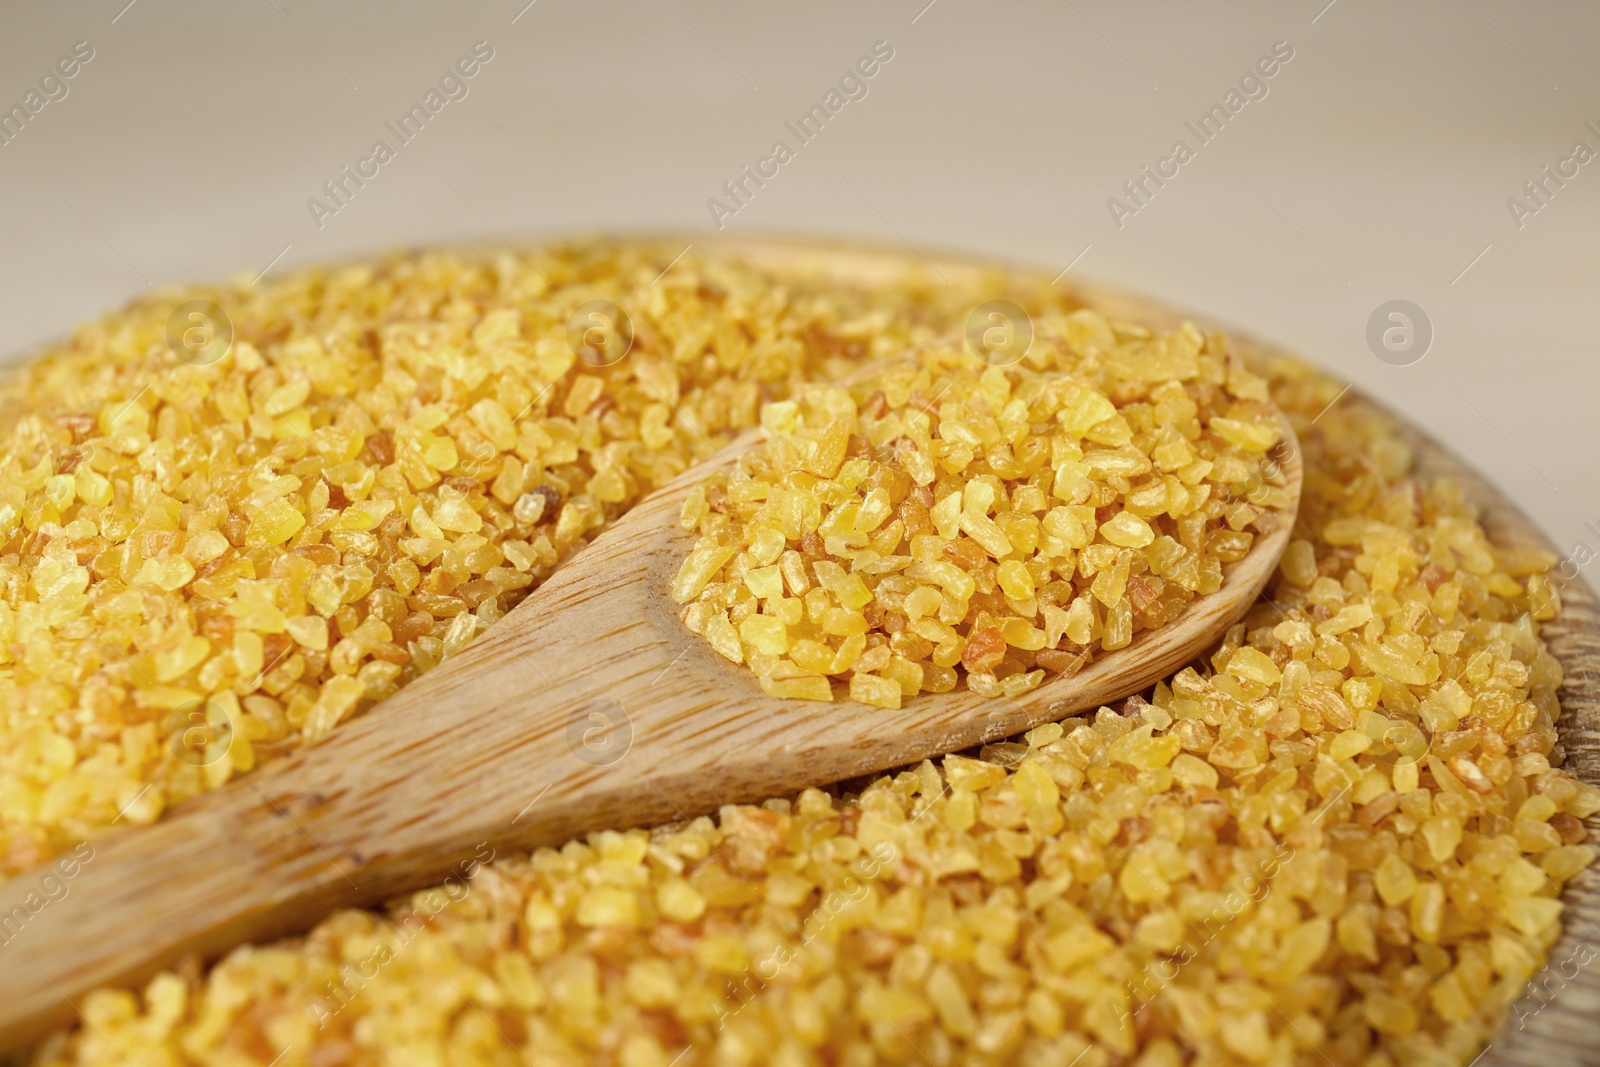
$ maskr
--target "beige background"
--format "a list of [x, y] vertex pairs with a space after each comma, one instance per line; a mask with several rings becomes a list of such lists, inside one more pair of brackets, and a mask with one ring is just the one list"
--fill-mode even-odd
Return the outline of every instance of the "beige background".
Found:
[[[1082, 272], [1233, 321], [1289, 346], [1414, 417], [1508, 490], [1567, 552], [1579, 542], [1600, 553], [1600, 424], [1595, 417], [1600, 161], [1586, 166], [1519, 230], [1505, 202], [1580, 139], [1599, 150], [1600, 6], [1484, 0], [1392, 5], [1362, 0], [1214, 5], [988, 4], [949, 0], [771, 6], [703, 0], [586, 4], [555, 0], [317, 6], [298, 0], [246, 0], [221, 6], [160, 0], [97, 0], [0, 10], [0, 100], [7, 108], [80, 39], [96, 56], [0, 155], [0, 352], [21, 352], [153, 284], [256, 272], [402, 244], [604, 230], [713, 230], [706, 200], [782, 137], [797, 154], [726, 226], [729, 233], [807, 232], [989, 253]], [[449, 104], [320, 230], [305, 203], [385, 132], [477, 40], [495, 49], [465, 98]], [[1248, 105], [1119, 231], [1105, 203], [1146, 163], [1154, 165], [1195, 120], [1280, 40], [1295, 56]], [[1434, 324], [1433, 348], [1414, 366], [1387, 366], [1369, 351], [1364, 334], [1373, 309], [1393, 297], [1416, 301]], [[895, 55], [814, 140], [803, 146], [786, 130], [879, 40]]]

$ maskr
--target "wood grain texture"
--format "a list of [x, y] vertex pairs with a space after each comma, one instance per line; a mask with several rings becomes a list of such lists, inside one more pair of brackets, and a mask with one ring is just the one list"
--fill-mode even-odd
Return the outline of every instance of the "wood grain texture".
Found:
[[[406, 888], [436, 881], [488, 841], [500, 847], [560, 841], [591, 827], [666, 822], [732, 802], [783, 794], [810, 782], [851, 777], [1010, 735], [1067, 712], [1044, 689], [1012, 703], [912, 700], [900, 713], [851, 705], [771, 704], [746, 672], [723, 661], [682, 627], [662, 590], [688, 541], [640, 539], [637, 524], [675, 519], [674, 487], [643, 503], [466, 651], [319, 745], [175, 810], [162, 824], [100, 838], [67, 899], [44, 909], [5, 954], [0, 974], [0, 1048], [68, 1017], [80, 991], [110, 980], [138, 975], [188, 949], [212, 957], [239, 943], [295, 931], [335, 906], [380, 900]], [[1600, 777], [1600, 620], [1588, 589], [1571, 582], [1561, 617], [1545, 627], [1545, 637], [1567, 671], [1561, 729], [1570, 764], [1586, 782]], [[1600, 1044], [1590, 1036], [1600, 1009], [1600, 979], [1589, 966], [1520, 1029], [1502, 1036], [1479, 1064], [1600, 1065]], [[801, 269], [853, 284], [886, 284], [910, 269], [933, 274], [915, 253], [790, 241], [711, 241], [694, 236], [694, 243], [788, 270]], [[1423, 476], [1455, 476], [1484, 507], [1487, 525], [1500, 542], [1546, 544], [1529, 523], [1484, 482], [1421, 434], [1409, 431]], [[1566, 960], [1593, 933], [1600, 910], [1600, 875], [1590, 870], [1569, 884], [1567, 929], [1551, 960]], [[1191, 316], [1116, 291], [1076, 287], [1086, 301], [1128, 319], [1166, 327]], [[1079, 674], [1099, 704], [1140, 688], [1108, 657]], [[1141, 661], [1169, 674], [1197, 651], [1161, 648], [1162, 630], [1136, 640]], [[934, 257], [946, 277], [972, 279], [997, 267], [963, 258]], [[0, 888], [0, 914], [32, 880], [25, 874]], [[625, 715], [629, 737], [597, 731], [616, 708]], [[1239, 346], [1260, 356], [1275, 350], [1231, 331]], [[1023, 271], [1028, 282], [1049, 282], [1049, 274]], [[597, 602], [626, 610], [597, 612]]]

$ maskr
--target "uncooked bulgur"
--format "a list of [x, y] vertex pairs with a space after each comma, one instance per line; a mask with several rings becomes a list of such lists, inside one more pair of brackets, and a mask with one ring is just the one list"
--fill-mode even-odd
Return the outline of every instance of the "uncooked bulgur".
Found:
[[[320, 736], [466, 645], [611, 519], [758, 418], [759, 405], [798, 382], [930, 337], [931, 331], [846, 293], [785, 291], [732, 264], [686, 262], [654, 283], [663, 266], [638, 249], [588, 246], [468, 259], [439, 253], [295, 274], [254, 285], [163, 291], [84, 327], [0, 385], [0, 875], [19, 872], [116, 822], [150, 823], [168, 807]], [[599, 368], [578, 360], [567, 340], [567, 317], [586, 300], [611, 300], [630, 309], [638, 341], [622, 363]], [[168, 315], [185, 300], [210, 300], [232, 320], [236, 343], [209, 367], [184, 363], [167, 343]]]
[[1262, 517], [1291, 499], [1262, 472], [1283, 435], [1263, 381], [1228, 352], [1223, 335], [1205, 336], [1192, 325], [1154, 337], [1085, 309], [1041, 315], [1024, 361], [992, 366], [957, 345], [931, 345], [849, 387], [815, 384], [761, 409], [766, 441], [689, 493], [682, 522], [701, 533], [672, 584], [686, 624], [732, 662], [749, 664], [768, 695], [830, 701], [839, 678], [853, 701], [893, 708], [919, 692], [949, 692], [961, 681], [982, 696], [1016, 696], [1037, 686], [1048, 672], [1075, 673], [1097, 652], [1126, 648], [1136, 634], [1174, 620], [1193, 598], [1219, 590], [1224, 566], [1247, 555]]
[[[1559, 935], [1561, 885], [1593, 859], [1580, 820], [1600, 808], [1600, 794], [1557, 766], [1558, 666], [1538, 636], [1556, 606], [1542, 575], [1552, 559], [1494, 547], [1453, 484], [1416, 480], [1409, 451], [1385, 416], [1333, 402], [1340, 387], [1295, 362], [1260, 369], [1300, 434], [1306, 475], [1298, 533], [1265, 597], [1207, 659], [1115, 710], [1038, 728], [1025, 738], [877, 777], [853, 792], [811, 791], [652, 831], [609, 832], [481, 866], [464, 894], [431, 889], [379, 912], [341, 911], [303, 937], [237, 950], [212, 967], [182, 966], [135, 992], [100, 990], [80, 1002], [89, 1025], [52, 1036], [35, 1054], [38, 1064], [614, 1064], [620, 1067], [1010, 1063], [1023, 1065], [1468, 1064]], [[0, 826], [12, 871], [103, 829], [126, 803], [138, 819], [329, 728], [461, 645], [645, 490], [680, 471], [800, 386], [947, 336], [978, 301], [1005, 294], [1041, 317], [1077, 309], [1041, 284], [1003, 278], [941, 286], [915, 279], [869, 291], [744, 267], [714, 253], [685, 257], [652, 286], [677, 249], [623, 244], [480, 258], [428, 254], [223, 290], [163, 293], [83, 330], [5, 387], [6, 437], [0, 460], [3, 727], [0, 746]], [[158, 724], [192, 695], [220, 695], [241, 752], [215, 773], [170, 757]], [[234, 356], [203, 371], [176, 365], [159, 341], [167, 312], [189, 296], [225, 305], [239, 333]], [[559, 331], [573, 305], [612, 298], [634, 316], [636, 352], [604, 371], [574, 364]]]

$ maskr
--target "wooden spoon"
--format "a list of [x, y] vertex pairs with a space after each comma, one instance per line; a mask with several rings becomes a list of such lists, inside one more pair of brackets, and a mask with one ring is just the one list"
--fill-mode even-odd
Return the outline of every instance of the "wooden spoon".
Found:
[[468, 648], [322, 742], [189, 802], [155, 825], [105, 834], [79, 849], [77, 860], [20, 875], [0, 886], [0, 1051], [17, 1047], [72, 1019], [82, 995], [98, 986], [136, 983], [189, 952], [211, 959], [244, 942], [260, 942], [303, 929], [338, 907], [366, 905], [467, 871], [499, 850], [557, 845], [592, 829], [659, 824], [879, 771], [1000, 739], [1143, 690], [1204, 652], [1252, 605], [1279, 561], [1294, 523], [1303, 478], [1296, 437], [1282, 416], [1285, 438], [1274, 455], [1293, 506], [1267, 514], [1250, 554], [1228, 569], [1220, 592], [1196, 599], [1178, 619], [1016, 699], [986, 699], [966, 690], [917, 695], [896, 712], [858, 704], [785, 701], [766, 696], [746, 668], [729, 664], [681, 623], [666, 590], [694, 537], [677, 522], [687, 490], [759, 439], [748, 434], [638, 504]]

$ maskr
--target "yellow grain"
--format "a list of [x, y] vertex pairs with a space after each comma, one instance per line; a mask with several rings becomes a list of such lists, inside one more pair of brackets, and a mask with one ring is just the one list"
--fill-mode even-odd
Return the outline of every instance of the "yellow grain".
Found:
[[[1553, 563], [1496, 549], [1454, 486], [1415, 479], [1410, 452], [1386, 417], [1335, 400], [1341, 385], [1282, 360], [1265, 370], [1273, 398], [1300, 426], [1308, 481], [1300, 531], [1267, 595], [1199, 669], [1178, 671], [1143, 698], [965, 755], [647, 831], [610, 832], [490, 863], [466, 883], [327, 918], [308, 933], [80, 1000], [87, 1025], [53, 1035], [32, 1056], [37, 1064], [617, 1063], [623, 1067], [836, 1063], [1470, 1063], [1545, 959], [1561, 919], [1560, 889], [1595, 857], [1573, 827], [1600, 808], [1600, 794], [1560, 767], [1556, 666], [1539, 636], [1536, 573]], [[255, 764], [235, 757], [202, 774], [168, 747], [168, 712], [203, 694], [236, 721], [234, 752], [267, 761], [345, 720], [468, 642], [634, 501], [752, 424], [795, 439], [820, 428], [840, 394], [812, 388], [953, 333], [1000, 282], [886, 285], [868, 292], [743, 265], [674, 248], [622, 244], [560, 248], [485, 259], [432, 254], [150, 298], [83, 328], [0, 390], [0, 862], [16, 873], [123, 818], [139, 823]], [[789, 645], [795, 668], [761, 679], [776, 696], [831, 699], [831, 676], [885, 702], [954, 687], [974, 599], [983, 601], [1007, 648], [982, 685], [1027, 685], [1034, 630], [1084, 649], [1103, 640], [1134, 577], [1155, 573], [1192, 594], [1218, 578], [1193, 538], [1234, 450], [1262, 444], [1251, 430], [1224, 422], [1217, 442], [1150, 430], [1198, 418], [1195, 382], [1253, 392], [1220, 340], [1189, 327], [1159, 335], [1106, 320], [1041, 284], [1010, 280], [1005, 291], [1035, 315], [1040, 363], [980, 372], [935, 412], [919, 372], [885, 384], [885, 409], [901, 420], [862, 452], [838, 433], [818, 433], [778, 497], [691, 495], [690, 524], [744, 522], [732, 556], [707, 555], [684, 587], [761, 603], [738, 617], [818, 627]], [[225, 302], [239, 332], [233, 353], [209, 369], [185, 366], [160, 350], [167, 314], [189, 296]], [[609, 369], [579, 363], [565, 343], [565, 317], [597, 292], [629, 308], [636, 349]], [[1049, 338], [1120, 361], [1130, 381], [1157, 382], [1139, 403], [1052, 369]], [[1036, 426], [1009, 405], [1053, 379], [1063, 444], [1025, 477]], [[690, 618], [727, 653], [778, 646], [774, 624], [735, 625], [720, 601]], [[1143, 549], [1101, 538], [1104, 487], [1158, 535]], [[849, 624], [887, 594], [907, 620], [895, 633]], [[916, 537], [974, 541], [977, 577]], [[904, 533], [909, 485], [928, 489], [927, 527]], [[874, 574], [867, 555], [910, 565]]]

